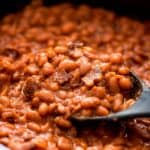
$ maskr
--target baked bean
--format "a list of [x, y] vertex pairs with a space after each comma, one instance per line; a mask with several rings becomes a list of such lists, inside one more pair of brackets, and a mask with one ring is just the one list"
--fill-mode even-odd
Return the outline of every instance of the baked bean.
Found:
[[48, 144], [47, 140], [41, 137], [35, 137], [37, 138], [33, 139], [33, 142], [36, 148], [39, 149], [46, 149], [48, 145]]
[[96, 109], [96, 115], [104, 116], [109, 114], [109, 111], [106, 107], [100, 106]]
[[53, 111], [54, 113], [54, 111], [57, 107], [57, 104], [55, 103], [51, 103], [53, 104], [49, 104], [49, 106], [48, 111], [50, 115]]
[[110, 101], [109, 103], [108, 99], [102, 99], [104, 100], [100, 101], [100, 104], [105, 107], [109, 109], [112, 107]]
[[70, 98], [74, 96], [74, 92], [70, 91], [71, 92], [67, 92], [67, 97]]
[[49, 75], [53, 73], [54, 71], [54, 70], [53, 66], [49, 63], [45, 63], [43, 66], [42, 70], [44, 75]]
[[57, 125], [64, 128], [69, 128], [73, 125], [70, 124], [72, 123], [67, 120], [61, 117], [56, 117], [55, 120], [54, 120]]
[[54, 49], [55, 52], [61, 54], [66, 53], [68, 50], [68, 48], [64, 46], [56, 46]]
[[32, 64], [28, 66], [27, 65], [26, 72], [32, 75], [35, 75], [39, 73], [39, 69], [38, 68], [35, 64]]
[[0, 104], [0, 116], [3, 111], [3, 106], [4, 105]]
[[113, 76], [112, 78], [111, 76], [108, 82], [109, 82], [108, 85], [109, 83], [109, 88], [111, 92], [116, 93], [120, 91], [119, 85], [118, 84], [118, 80], [116, 76]]
[[85, 149], [79, 146], [76, 146], [76, 150], [83, 150]]
[[66, 107], [61, 104], [58, 104], [57, 109], [57, 110], [60, 114], [64, 114], [67, 109], [68, 108], [64, 108]]
[[92, 89], [92, 91], [93, 95], [99, 97], [100, 98], [104, 98], [105, 97], [106, 91], [104, 87], [100, 87], [96, 86], [98, 87], [94, 86]]
[[37, 62], [39, 67], [40, 67], [45, 64], [48, 60], [46, 53], [40, 53], [37, 58]]
[[69, 55], [74, 58], [76, 58], [76, 59], [81, 57], [82, 55], [83, 57], [83, 52], [77, 49], [73, 50], [75, 51], [69, 51]]
[[50, 123], [48, 122], [42, 125], [41, 126], [41, 132], [47, 132], [50, 128]]
[[12, 142], [9, 142], [9, 147], [13, 150], [17, 149], [18, 150], [24, 149], [25, 150], [29, 150], [34, 148], [34, 145], [31, 141], [23, 143], [24, 144], [19, 144], [14, 141], [10, 141]]
[[128, 90], [132, 88], [132, 83], [130, 79], [126, 77], [122, 77], [121, 79], [120, 77], [119, 84], [122, 89]]
[[78, 64], [77, 63], [73, 61], [68, 59], [67, 61], [67, 59], [63, 61], [59, 64], [59, 68], [63, 70], [69, 70], [67, 71], [73, 70], [78, 67]]
[[56, 54], [54, 50], [50, 47], [46, 49], [46, 51], [48, 58], [54, 58], [52, 57], [56, 56]]
[[0, 132], [0, 137], [7, 137], [9, 134], [10, 130], [6, 128], [5, 130], [5, 128], [1, 131]]
[[11, 104], [10, 103], [9, 99], [5, 96], [0, 96], [0, 102], [3, 107], [7, 107]]
[[131, 99], [127, 100], [124, 104], [124, 109], [125, 109], [133, 105], [135, 102], [133, 99]]
[[8, 121], [10, 123], [14, 123], [15, 122], [17, 118], [17, 114], [14, 112], [9, 111], [7, 112], [3, 112], [1, 115], [1, 116], [4, 121]]
[[52, 91], [56, 91], [59, 90], [59, 86], [57, 82], [51, 82], [50, 81], [49, 86]]
[[35, 96], [38, 97], [39, 97], [39, 99], [45, 102], [52, 102], [54, 100], [54, 96], [52, 92], [48, 90], [44, 89], [41, 90], [36, 92], [35, 91]]
[[34, 97], [32, 100], [31, 105], [34, 107], [38, 107], [39, 105], [40, 99], [38, 97]]
[[90, 72], [91, 66], [91, 64], [85, 59], [81, 59], [80, 68], [80, 74], [83, 75], [87, 73], [89, 70]]
[[32, 130], [36, 132], [40, 132], [40, 130], [41, 130], [39, 125], [33, 122], [31, 122], [27, 124], [27, 127]]
[[68, 139], [64, 137], [60, 137], [58, 140], [57, 145], [60, 150], [72, 150], [73, 146], [72, 142]]
[[121, 146], [116, 146], [109, 144], [105, 146], [104, 145], [104, 150], [123, 150], [123, 147]]
[[40, 121], [41, 119], [41, 118], [38, 112], [37, 111], [29, 110], [31, 111], [27, 111], [26, 116], [27, 119], [33, 121]]
[[121, 106], [123, 103], [123, 96], [121, 94], [117, 94], [114, 96], [113, 107], [113, 111], [119, 111], [121, 107]]
[[110, 57], [110, 62], [115, 64], [119, 64], [123, 62], [122, 55], [119, 53], [115, 53], [117, 54], [112, 54]]
[[101, 63], [100, 66], [101, 71], [103, 72], [107, 72], [110, 68], [110, 63]]
[[81, 115], [84, 116], [92, 116], [92, 111], [89, 109], [84, 109], [81, 111]]
[[49, 109], [49, 106], [45, 103], [41, 103], [39, 107], [39, 111], [38, 109], [40, 115], [43, 116], [44, 116], [48, 113]]
[[83, 108], [92, 108], [97, 106], [100, 102], [99, 98], [95, 97], [86, 97], [88, 98], [83, 98], [81, 102], [81, 104]]
[[91, 146], [86, 149], [88, 150], [97, 150], [102, 149], [102, 146]]
[[73, 22], [67, 22], [63, 24], [61, 29], [63, 33], [67, 34], [75, 30], [76, 26]]
[[62, 99], [68, 98], [67, 97], [67, 92], [62, 90], [61, 89], [58, 93], [58, 96]]
[[124, 75], [129, 74], [129, 68], [125, 66], [121, 66], [118, 71], [120, 74]]

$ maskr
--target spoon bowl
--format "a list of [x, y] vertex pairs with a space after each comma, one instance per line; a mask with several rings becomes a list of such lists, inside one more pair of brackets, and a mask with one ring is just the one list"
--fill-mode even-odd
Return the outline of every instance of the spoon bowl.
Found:
[[108, 121], [112, 120], [125, 119], [139, 117], [150, 117], [150, 88], [143, 84], [141, 80], [132, 72], [129, 73], [131, 74], [129, 74], [133, 83], [133, 88], [126, 94], [129, 94], [132, 98], [136, 99], [136, 101], [132, 106], [127, 109], [116, 113], [112, 113], [106, 116], [89, 116], [91, 117], [83, 116], [79, 116], [73, 115], [71, 118], [72, 121], [82, 122], [86, 122], [103, 121]]

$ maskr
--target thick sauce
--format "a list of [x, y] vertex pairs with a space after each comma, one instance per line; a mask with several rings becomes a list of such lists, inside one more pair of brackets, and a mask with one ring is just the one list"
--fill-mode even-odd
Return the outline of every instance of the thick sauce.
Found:
[[148, 84], [150, 84], [150, 27], [148, 23], [143, 23], [124, 17], [117, 16], [113, 13], [101, 9], [91, 8], [85, 5], [77, 6], [73, 6], [69, 4], [64, 4], [48, 7], [33, 3], [28, 6], [22, 11], [18, 13], [5, 16], [0, 22], [0, 143], [8, 147], [13, 150], [150, 150], [150, 119], [138, 119], [130, 120], [124, 123], [109, 123], [103, 122], [96, 125], [78, 127], [70, 122], [69, 117], [73, 114], [88, 116], [95, 115], [107, 115], [112, 112], [120, 111], [127, 108], [133, 104], [134, 100], [128, 95], [133, 86], [132, 81], [129, 76], [129, 70], [132, 69]]

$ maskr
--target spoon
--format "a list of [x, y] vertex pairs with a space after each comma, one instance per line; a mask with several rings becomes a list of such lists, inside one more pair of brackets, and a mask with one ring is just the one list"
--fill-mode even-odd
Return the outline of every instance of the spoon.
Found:
[[133, 83], [133, 87], [131, 91], [128, 94], [133, 98], [137, 98], [135, 103], [130, 107], [127, 109], [126, 110], [115, 113], [111, 113], [110, 115], [104, 116], [93, 116], [89, 117], [79, 116], [73, 115], [71, 118], [72, 121], [79, 122], [85, 122], [106, 121], [111, 121], [121, 119], [126, 119], [138, 117], [150, 117], [150, 88], [142, 83], [140, 79], [132, 72], [129, 73], [131, 74], [129, 74], [131, 78]]

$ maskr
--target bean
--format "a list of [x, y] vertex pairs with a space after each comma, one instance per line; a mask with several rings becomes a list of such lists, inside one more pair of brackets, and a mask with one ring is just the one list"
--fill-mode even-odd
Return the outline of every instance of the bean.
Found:
[[54, 120], [57, 125], [64, 128], [69, 128], [73, 125], [70, 124], [72, 123], [67, 120], [61, 117], [56, 117], [55, 120]]
[[49, 104], [49, 106], [48, 110], [49, 114], [53, 113], [57, 107], [57, 104], [55, 103], [51, 103], [53, 104]]
[[86, 149], [88, 150], [98, 150], [102, 149], [102, 146], [98, 145], [100, 146], [91, 146]]
[[59, 98], [63, 99], [67, 98], [67, 92], [66, 91], [60, 90], [58, 93]]
[[70, 91], [68, 93], [67, 91], [67, 96], [68, 98], [72, 98], [74, 96], [74, 92]]
[[26, 67], [26, 72], [32, 75], [35, 75], [39, 73], [39, 69], [38, 68], [35, 64], [32, 64]]
[[37, 122], [41, 120], [41, 118], [38, 112], [37, 111], [29, 110], [28, 112], [27, 110], [26, 117], [27, 119], [32, 121], [36, 121]]
[[56, 54], [54, 50], [50, 47], [46, 49], [47, 54], [48, 58], [54, 58], [54, 57]]
[[41, 132], [47, 132], [50, 128], [50, 123], [48, 122], [43, 125], [41, 125]]
[[129, 68], [125, 66], [121, 66], [123, 67], [119, 67], [118, 72], [123, 75], [125, 75], [129, 74]]
[[47, 140], [41, 137], [35, 137], [37, 138], [33, 139], [33, 142], [37, 149], [42, 149], [40, 150], [44, 149], [43, 150], [47, 148], [48, 147], [48, 143]]
[[0, 96], [0, 104], [4, 107], [8, 107], [10, 105], [10, 101], [9, 101], [8, 97], [4, 96]]
[[9, 141], [9, 145], [8, 146], [13, 150], [17, 149], [18, 150], [23, 150], [21, 149], [25, 150], [29, 150], [34, 148], [34, 145], [31, 141], [27, 142], [21, 144], [17, 142], [17, 143], [13, 141]]
[[64, 46], [56, 46], [54, 49], [55, 52], [61, 54], [63, 54], [67, 52], [68, 50], [68, 48]]
[[83, 98], [81, 102], [81, 106], [84, 108], [92, 108], [97, 106], [100, 102], [99, 98], [95, 97], [86, 97], [88, 98]]
[[3, 111], [4, 107], [1, 103], [0, 106], [0, 116]]
[[73, 70], [78, 67], [78, 64], [77, 63], [73, 61], [68, 59], [69, 60], [66, 59], [64, 60], [60, 63], [58, 67], [63, 70], [69, 70], [67, 71]]
[[63, 137], [60, 137], [58, 140], [57, 145], [60, 150], [72, 150], [73, 146], [72, 142], [67, 138]]
[[51, 91], [44, 89], [41, 90], [36, 92], [35, 91], [35, 96], [38, 97], [39, 97], [39, 99], [45, 102], [52, 102], [54, 99], [54, 95]]
[[27, 124], [27, 127], [32, 130], [36, 132], [40, 132], [41, 130], [40, 126], [37, 124], [33, 122], [31, 122]]
[[99, 97], [100, 98], [104, 98], [106, 94], [106, 91], [104, 87], [102, 87], [94, 86], [92, 89], [92, 91], [93, 95]]
[[126, 101], [125, 101], [124, 105], [124, 109], [126, 109], [131, 106], [135, 103], [135, 100], [134, 99], [130, 99]]
[[80, 146], [76, 146], [76, 150], [86, 150]]
[[1, 116], [4, 121], [8, 121], [10, 123], [14, 123], [15, 122], [17, 118], [17, 114], [14, 112], [9, 111], [7, 112], [3, 112], [1, 115]]
[[54, 68], [50, 63], [46, 62], [43, 66], [42, 71], [44, 75], [49, 75], [53, 73], [54, 72]]
[[86, 60], [84, 61], [83, 59], [81, 63], [80, 61], [80, 74], [83, 75], [84, 75], [91, 70], [91, 64]]
[[60, 114], [64, 114], [65, 113], [67, 108], [61, 104], [58, 104], [57, 109], [57, 110]]
[[76, 26], [73, 22], [68, 22], [70, 21], [67, 22], [63, 24], [61, 29], [63, 33], [67, 34], [75, 30]]
[[125, 142], [123, 138], [121, 137], [116, 137], [113, 142], [113, 144], [118, 145], [123, 145]]
[[3, 137], [7, 137], [8, 136], [10, 131], [8, 130], [10, 129], [5, 129], [5, 128], [1, 131], [0, 132], [0, 138]]
[[102, 116], [108, 115], [109, 113], [108, 109], [107, 108], [102, 106], [98, 106], [96, 110], [96, 114]]
[[104, 99], [100, 101], [100, 105], [101, 105], [109, 109], [113, 108], [112, 107], [111, 103], [107, 100], [109, 99]]
[[81, 116], [92, 116], [92, 110], [88, 109], [83, 109], [81, 112]]
[[48, 60], [46, 53], [42, 52], [44, 53], [40, 53], [37, 58], [38, 66], [40, 67], [45, 64]]
[[39, 107], [39, 111], [38, 109], [40, 115], [43, 116], [47, 115], [47, 114], [49, 110], [49, 106], [45, 103], [41, 103]]
[[106, 145], [104, 146], [104, 150], [123, 150], [123, 147], [121, 146], [115, 146], [111, 144]]
[[115, 94], [113, 105], [113, 111], [119, 111], [121, 107], [121, 106], [123, 103], [123, 96], [121, 94], [117, 94], [116, 96]]
[[118, 70], [118, 65], [112, 65], [111, 67], [111, 71], [117, 72]]
[[100, 68], [102, 72], [106, 72], [109, 71], [110, 67], [110, 63], [100, 63]]
[[120, 77], [119, 83], [120, 87], [125, 90], [128, 90], [132, 88], [132, 83], [130, 79], [126, 77], [122, 77], [121, 79]]
[[50, 82], [49, 85], [50, 90], [54, 91], [58, 91], [60, 87], [59, 86], [57, 82]]
[[113, 53], [110, 57], [110, 59], [111, 57], [110, 62], [116, 64], [121, 64], [123, 61], [122, 55], [120, 53], [116, 53], [114, 55]]
[[35, 97], [33, 98], [31, 103], [33, 107], [38, 107], [40, 102], [40, 99], [37, 97]]
[[108, 82], [109, 82], [108, 85], [109, 83], [109, 88], [111, 92], [116, 93], [118, 93], [120, 90], [118, 83], [118, 80], [116, 76], [114, 76], [110, 78]]

